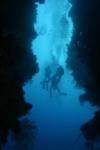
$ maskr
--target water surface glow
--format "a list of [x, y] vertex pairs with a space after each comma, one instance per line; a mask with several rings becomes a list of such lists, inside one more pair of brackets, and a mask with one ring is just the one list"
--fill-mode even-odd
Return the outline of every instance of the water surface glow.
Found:
[[34, 40], [32, 45], [34, 50], [34, 52], [37, 56], [38, 60], [38, 62], [40, 66], [49, 61], [51, 61], [51, 57], [55, 57], [56, 60], [59, 64], [64, 65], [65, 63], [67, 51], [67, 46], [70, 42], [72, 37], [73, 31], [73, 23], [71, 17], [69, 16], [69, 12], [72, 6], [68, 1], [64, 0], [46, 0], [44, 4], [41, 4], [37, 3], [37, 15], [36, 22], [34, 25], [34, 27], [38, 35], [38, 37]]

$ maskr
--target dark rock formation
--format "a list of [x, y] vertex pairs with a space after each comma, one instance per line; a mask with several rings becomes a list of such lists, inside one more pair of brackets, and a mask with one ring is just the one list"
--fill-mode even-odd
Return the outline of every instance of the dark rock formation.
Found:
[[[100, 107], [100, 65], [99, 67], [100, 61], [100, 12], [99, 14], [100, 6], [100, 1], [98, 0], [81, 0], [73, 1], [75, 0], [70, 0], [73, 5], [72, 10], [70, 14], [72, 16], [74, 24], [74, 32], [72, 41], [69, 47], [67, 66], [72, 70], [72, 73], [74, 77], [77, 82], [77, 86], [81, 88], [85, 89], [85, 94], [81, 95], [80, 98], [80, 102], [89, 101], [91, 105]], [[98, 128], [95, 126], [98, 124], [100, 123], [100, 118], [98, 117], [94, 117], [91, 121], [85, 124], [84, 127], [82, 125], [82, 130], [84, 135], [87, 135], [84, 137], [92, 138], [98, 131], [99, 137], [100, 135], [100, 126], [99, 124]], [[97, 129], [97, 131], [93, 131], [93, 130]], [[95, 124], [95, 119], [96, 121], [96, 125]], [[91, 133], [90, 135], [90, 131], [91, 129]]]
[[32, 39], [36, 37], [36, 34], [33, 27], [33, 21], [35, 21], [35, 0], [2, 0], [4, 1], [0, 1], [0, 139], [1, 143], [5, 144], [8, 134], [9, 130], [13, 131], [15, 134], [20, 128], [20, 124], [19, 117], [26, 115], [28, 112], [32, 107], [32, 105], [27, 102], [25, 102], [24, 97], [24, 92], [22, 89], [24, 83], [31, 79], [34, 74], [38, 72], [38, 66], [36, 62], [36, 58], [32, 53], [31, 49], [30, 48]]
[[85, 123], [86, 124], [81, 126], [81, 131], [83, 132], [84, 136], [87, 140], [95, 141], [100, 135], [100, 111], [97, 111], [94, 116], [93, 119], [92, 118], [89, 122]]
[[70, 49], [68, 53], [69, 56], [68, 61], [68, 67], [73, 70], [73, 75], [76, 80], [77, 80], [77, 84], [82, 87], [86, 90], [86, 95], [80, 98], [82, 99], [90, 101], [91, 104], [96, 105], [100, 105], [100, 85], [100, 66], [99, 68], [100, 60], [99, 58], [100, 54], [100, 49], [99, 51], [100, 45], [100, 41], [99, 43], [100, 35], [100, 31], [99, 24], [100, 26], [99, 16], [100, 4], [99, 0], [92, 1], [88, 0], [79, 0], [76, 2], [75, 2], [72, 0], [73, 6], [72, 10], [70, 15], [72, 16], [74, 24], [75, 29], [74, 30], [73, 39], [71, 44], [70, 45]]

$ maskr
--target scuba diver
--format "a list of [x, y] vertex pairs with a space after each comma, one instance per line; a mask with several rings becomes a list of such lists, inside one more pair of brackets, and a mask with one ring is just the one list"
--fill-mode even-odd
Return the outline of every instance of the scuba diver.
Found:
[[55, 74], [54, 74], [50, 80], [51, 81], [50, 90], [50, 97], [52, 97], [52, 90], [57, 90], [60, 95], [62, 95], [66, 96], [68, 94], [61, 92], [61, 90], [59, 88], [59, 84], [63, 75], [64, 75], [64, 70], [62, 66], [59, 66], [58, 69], [57, 69]]
[[42, 88], [48, 90], [48, 86], [51, 76], [51, 70], [50, 66], [48, 66], [45, 68], [44, 75], [44, 80], [41, 82], [40, 83], [42, 86]]

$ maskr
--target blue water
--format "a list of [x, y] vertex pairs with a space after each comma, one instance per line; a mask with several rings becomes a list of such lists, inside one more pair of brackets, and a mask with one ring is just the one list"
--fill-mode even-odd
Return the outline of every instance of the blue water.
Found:
[[[70, 43], [74, 33], [74, 25], [73, 21], [69, 15], [70, 10], [73, 5], [66, 0], [45, 0], [44, 4], [37, 3], [37, 14], [36, 21], [34, 27], [38, 35], [36, 39], [32, 43], [32, 48], [34, 53], [36, 54], [40, 69], [39, 73], [34, 77], [33, 77], [31, 82], [27, 83], [24, 88], [25, 94], [25, 99], [33, 104], [33, 108], [30, 113], [29, 117], [35, 121], [38, 128], [37, 138], [35, 143], [34, 150], [62, 150], [60, 149], [67, 150], [79, 150], [77, 149], [85, 150], [84, 142], [85, 141], [82, 135], [80, 138], [77, 142], [75, 142], [80, 134], [80, 126], [87, 121], [93, 116], [93, 111], [89, 108], [88, 104], [84, 105], [80, 105], [79, 98], [80, 94], [85, 92], [81, 89], [76, 88], [74, 80], [72, 76], [71, 71], [67, 70], [65, 62], [68, 56], [67, 55], [68, 47], [67, 47]], [[52, 55], [54, 59], [55, 57], [56, 62], [64, 67], [65, 73], [60, 84], [60, 88], [65, 92], [67, 92], [67, 97], [61, 96], [56, 92], [53, 93], [53, 98], [50, 98], [48, 91], [42, 89], [40, 82], [43, 78], [43, 73], [45, 65], [52, 63]]]
[[76, 140], [80, 133], [80, 125], [89, 120], [91, 116], [92, 118], [93, 112], [91, 109], [89, 109], [88, 105], [82, 106], [80, 105], [78, 97], [83, 92], [75, 88], [74, 83], [71, 77], [67, 73], [66, 78], [67, 76], [66, 84], [64, 80], [63, 83], [64, 81], [64, 85], [68, 95], [65, 97], [60, 96], [57, 94], [51, 99], [48, 92], [47, 91], [43, 91], [40, 85], [40, 82], [41, 74], [38, 74], [35, 78], [34, 76], [32, 83], [29, 83], [25, 88], [26, 94], [25, 96], [27, 100], [31, 102], [34, 106], [31, 112], [30, 117], [31, 119], [35, 120], [38, 128], [37, 139], [35, 145], [35, 150], [53, 150], [57, 149], [58, 150], [62, 149], [65, 150], [69, 149], [73, 149], [75, 150], [79, 148], [82, 150], [84, 150], [84, 140], [82, 136], [81, 136], [79, 141], [73, 146], [73, 144]]

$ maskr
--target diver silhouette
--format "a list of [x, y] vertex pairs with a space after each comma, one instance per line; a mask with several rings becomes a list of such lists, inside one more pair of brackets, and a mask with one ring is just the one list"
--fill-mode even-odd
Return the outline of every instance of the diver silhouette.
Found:
[[45, 70], [44, 71], [44, 80], [39, 83], [42, 85], [42, 88], [48, 90], [48, 86], [51, 76], [51, 72], [52, 74], [50, 66], [46, 66]]
[[51, 82], [50, 87], [50, 97], [52, 97], [52, 92], [53, 90], [57, 90], [60, 95], [62, 95], [66, 96], [67, 94], [63, 92], [62, 93], [59, 87], [59, 84], [63, 75], [64, 75], [64, 71], [63, 67], [59, 65], [59, 67], [57, 69], [55, 74], [54, 74], [50, 80], [50, 84]]

